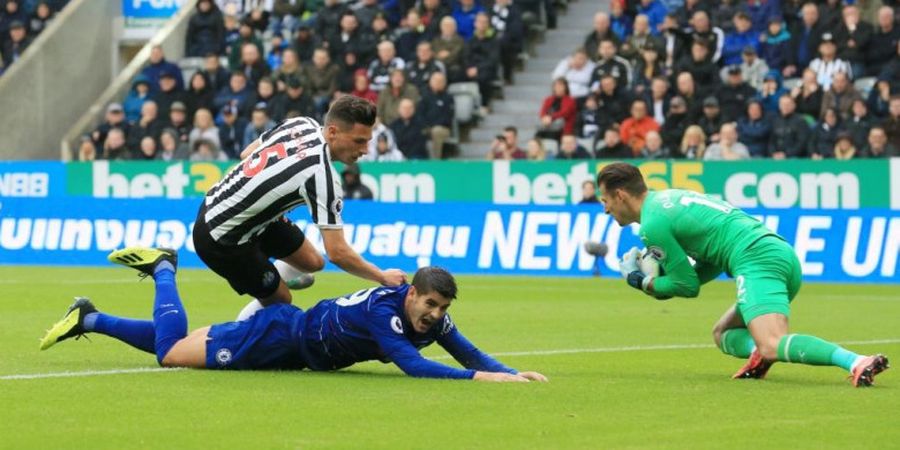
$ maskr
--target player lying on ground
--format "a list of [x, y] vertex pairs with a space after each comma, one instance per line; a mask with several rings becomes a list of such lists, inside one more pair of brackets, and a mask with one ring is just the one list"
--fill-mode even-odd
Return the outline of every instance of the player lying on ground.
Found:
[[[108, 260], [132, 267], [154, 279], [156, 290], [152, 321], [121, 318], [98, 312], [88, 299], [78, 298], [62, 320], [55, 324], [41, 341], [42, 350], [71, 337], [93, 332], [113, 337], [141, 350], [156, 354], [160, 366], [247, 370], [256, 369], [306, 369], [324, 371], [340, 369], [361, 361], [376, 360], [394, 363], [408, 375], [418, 377], [472, 379], [486, 381], [548, 381], [543, 375], [535, 372], [517, 372], [481, 352], [458, 331], [446, 312], [457, 293], [455, 281], [450, 273], [438, 267], [425, 267], [416, 272], [411, 285], [367, 289], [342, 298], [323, 300], [306, 312], [290, 304], [279, 303], [263, 308], [245, 321], [224, 323], [201, 328], [188, 335], [186, 313], [179, 298], [175, 281], [177, 257], [174, 252], [160, 249], [131, 248], [111, 253]], [[425, 359], [417, 350], [435, 342], [445, 348], [465, 369], [459, 369]], [[137, 255], [126, 263], [121, 255]]]
[[[604, 167], [598, 176], [598, 184], [605, 209], [622, 227], [635, 222], [640, 224], [640, 237], [650, 253], [656, 255], [663, 270], [660, 276], [646, 275], [639, 270], [637, 247], [626, 253], [621, 263], [622, 273], [629, 285], [659, 299], [697, 296], [701, 285], [716, 278], [723, 272], [735, 278], [737, 287], [737, 303], [726, 311], [713, 330], [714, 340], [724, 353], [749, 360], [733, 378], [763, 378], [775, 361], [817, 365], [838, 366], [850, 371], [853, 386], [868, 386], [874, 383], [874, 376], [888, 368], [888, 359], [882, 355], [862, 356], [814, 336], [789, 333], [790, 304], [802, 284], [800, 263], [793, 250], [784, 239], [744, 212], [721, 200], [691, 191], [673, 189], [649, 193], [640, 171], [630, 164], [614, 163]], [[692, 266], [688, 256], [697, 262]]]

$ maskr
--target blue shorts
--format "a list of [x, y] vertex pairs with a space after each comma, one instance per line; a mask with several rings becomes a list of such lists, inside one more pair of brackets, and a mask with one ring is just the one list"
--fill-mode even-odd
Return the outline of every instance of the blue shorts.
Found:
[[211, 369], [242, 370], [260, 370], [265, 369], [298, 370], [306, 367], [300, 350], [302, 325], [305, 321], [304, 312], [298, 307], [287, 304], [275, 304], [259, 310], [247, 321], [223, 323], [211, 326], [206, 345], [206, 368]]

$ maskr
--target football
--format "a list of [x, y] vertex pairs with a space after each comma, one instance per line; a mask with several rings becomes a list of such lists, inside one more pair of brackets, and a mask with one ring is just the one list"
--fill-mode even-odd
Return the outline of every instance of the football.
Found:
[[648, 276], [656, 277], [661, 275], [661, 269], [659, 260], [657, 255], [654, 251], [650, 251], [646, 248], [641, 250], [639, 263], [639, 267], [642, 273]]

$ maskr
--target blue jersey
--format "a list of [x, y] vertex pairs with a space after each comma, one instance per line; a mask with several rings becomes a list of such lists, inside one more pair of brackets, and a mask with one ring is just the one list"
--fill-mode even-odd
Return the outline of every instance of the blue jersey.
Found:
[[[443, 378], [472, 378], [476, 370], [495, 372], [518, 373], [513, 369], [509, 368], [480, 351], [457, 330], [449, 315], [433, 325], [426, 333], [417, 333], [406, 316], [404, 306], [409, 284], [396, 287], [380, 287], [363, 290], [347, 296], [321, 301], [302, 315], [303, 325], [300, 338], [306, 364], [311, 370], [333, 370], [343, 368], [362, 361], [377, 360], [394, 363], [408, 375], [418, 377]], [[458, 369], [423, 358], [418, 350], [435, 342], [445, 348], [465, 369]]]

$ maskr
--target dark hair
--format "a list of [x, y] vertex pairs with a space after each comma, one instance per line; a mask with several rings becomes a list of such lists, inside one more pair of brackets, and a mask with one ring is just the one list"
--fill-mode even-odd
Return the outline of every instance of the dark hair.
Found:
[[511, 125], [509, 125], [504, 128], [505, 133], [506, 132], [510, 132], [515, 134], [518, 135], [518, 131], [516, 127]]
[[326, 125], [334, 124], [344, 129], [349, 128], [356, 124], [361, 124], [370, 127], [374, 125], [376, 117], [376, 107], [371, 101], [357, 97], [348, 95], [340, 98], [333, 103], [326, 114], [325, 121]]
[[420, 294], [428, 294], [436, 291], [441, 296], [451, 300], [456, 298], [457, 292], [457, 287], [454, 277], [446, 270], [440, 267], [434, 266], [428, 266], [419, 269], [415, 274], [411, 283]]
[[642, 175], [637, 167], [628, 163], [616, 162], [603, 167], [597, 177], [597, 185], [607, 192], [618, 189], [622, 189], [632, 195], [640, 195], [646, 192], [647, 188]]
[[553, 80], [553, 84], [554, 88], [557, 83], [563, 85], [563, 86], [565, 90], [565, 96], [569, 96], [570, 94], [569, 86], [568, 82], [565, 78], [561, 77], [560, 77]]

